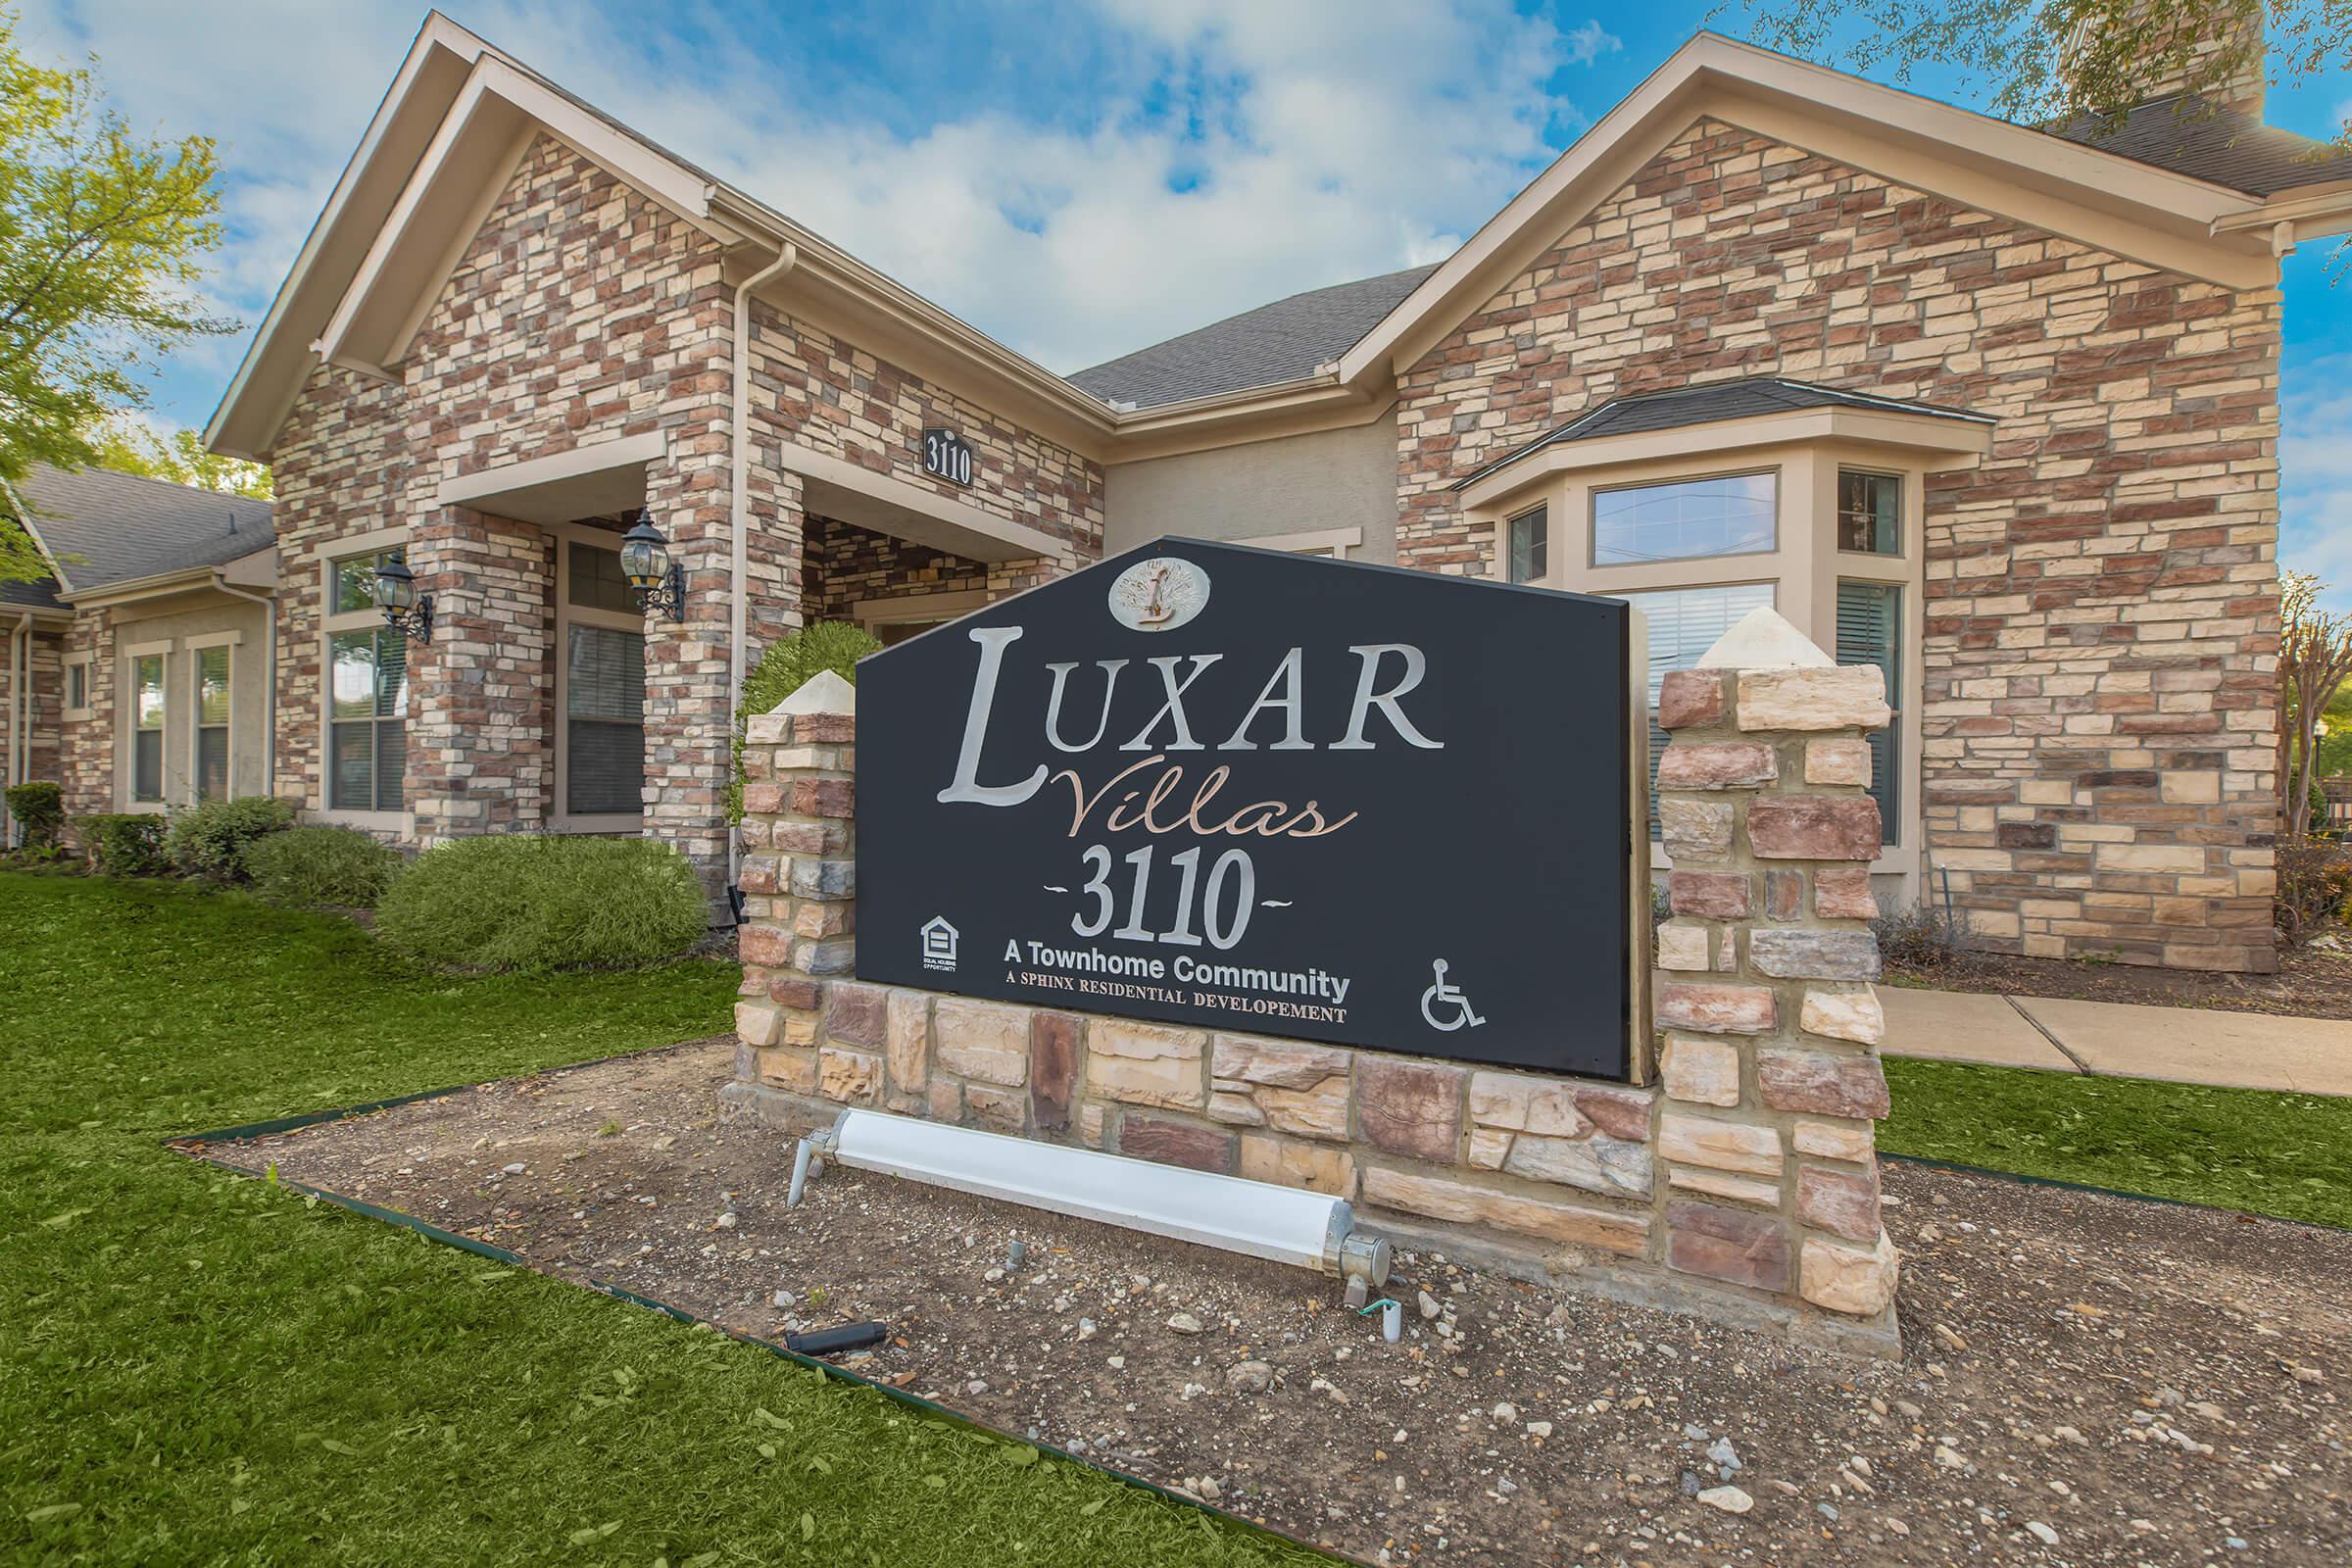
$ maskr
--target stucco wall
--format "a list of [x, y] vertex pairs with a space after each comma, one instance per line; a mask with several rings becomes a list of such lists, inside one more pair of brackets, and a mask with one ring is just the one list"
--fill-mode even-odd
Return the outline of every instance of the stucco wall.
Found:
[[1113, 554], [1166, 535], [1239, 541], [1347, 527], [1362, 529], [1362, 543], [1348, 559], [1395, 564], [1397, 506], [1396, 479], [1396, 419], [1393, 411], [1361, 426], [1298, 435], [1210, 451], [1109, 466], [1104, 469], [1104, 554]]
[[[113, 611], [113, 668], [106, 706], [93, 708], [82, 757], [102, 752], [107, 758], [109, 782], [121, 781], [111, 805], [83, 808], [110, 810], [157, 809], [187, 805], [193, 800], [193, 767], [195, 654], [189, 642], [234, 632], [240, 640], [230, 648], [230, 795], [240, 797], [268, 793], [268, 610], [260, 605], [220, 600], [212, 604], [142, 616], [134, 605]], [[164, 802], [161, 806], [133, 803], [128, 799], [131, 690], [125, 649], [169, 643], [165, 659]], [[87, 783], [77, 793], [86, 801], [100, 799], [100, 786]]]

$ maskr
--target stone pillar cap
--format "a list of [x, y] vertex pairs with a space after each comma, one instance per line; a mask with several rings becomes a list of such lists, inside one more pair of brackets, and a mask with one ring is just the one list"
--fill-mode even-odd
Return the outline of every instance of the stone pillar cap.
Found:
[[835, 670], [827, 669], [818, 672], [769, 711], [778, 714], [854, 714], [856, 708], [855, 687]]
[[1771, 607], [1759, 607], [1746, 614], [1716, 641], [1694, 667], [1709, 669], [1835, 668], [1835, 661], [1794, 625]]

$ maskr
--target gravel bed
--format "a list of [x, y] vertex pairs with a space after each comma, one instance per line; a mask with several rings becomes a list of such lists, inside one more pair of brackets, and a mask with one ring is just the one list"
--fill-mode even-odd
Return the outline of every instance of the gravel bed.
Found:
[[1904, 1251], [1902, 1361], [1862, 1361], [1483, 1273], [1430, 1252], [1400, 1254], [1389, 1292], [1406, 1306], [1400, 1346], [1341, 1304], [1338, 1286], [1301, 1271], [847, 1170], [829, 1170], [797, 1211], [784, 1208], [792, 1147], [783, 1134], [717, 1112], [731, 1048], [717, 1040], [468, 1091], [206, 1153], [342, 1193], [514, 1250], [546, 1273], [607, 1281], [763, 1338], [866, 1317], [890, 1324], [889, 1342], [843, 1364], [991, 1424], [1173, 1488], [1300, 1540], [1377, 1563], [2314, 1563], [2352, 1562], [2352, 1233], [1888, 1162], [1888, 1227]]

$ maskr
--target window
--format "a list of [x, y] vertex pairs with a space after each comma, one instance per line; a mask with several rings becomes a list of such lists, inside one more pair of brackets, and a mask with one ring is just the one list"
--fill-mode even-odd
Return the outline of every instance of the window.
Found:
[[1546, 508], [1540, 507], [1508, 519], [1508, 581], [1512, 583], [1540, 583], [1546, 577], [1548, 568], [1548, 524]]
[[1842, 551], [1891, 555], [1900, 554], [1901, 479], [1896, 475], [1840, 470], [1838, 482], [1838, 548]]
[[[602, 625], [574, 623], [567, 625], [565, 659], [566, 763], [565, 811], [572, 815], [636, 814], [643, 810], [644, 752], [644, 635]], [[574, 560], [586, 552], [574, 547]]]
[[405, 809], [406, 722], [410, 710], [406, 635], [384, 624], [373, 598], [373, 576], [378, 564], [405, 557], [401, 548], [389, 548], [339, 560], [328, 565], [326, 636], [326, 808], [338, 811], [399, 811]]
[[159, 653], [136, 656], [131, 662], [131, 683], [134, 695], [131, 769], [132, 801], [144, 803], [163, 801], [163, 770], [166, 713], [165, 656]]
[[573, 543], [568, 550], [568, 595], [572, 608], [607, 611], [641, 617], [642, 610], [621, 568], [618, 550]]
[[[1871, 664], [1880, 667], [1886, 678], [1890, 707], [1899, 702], [1900, 587], [1888, 584], [1842, 581], [1838, 584], [1837, 607], [1837, 662], [1841, 664]], [[1880, 808], [1883, 843], [1890, 847], [1898, 843], [1898, 774], [1900, 712], [1897, 707], [1887, 726], [1869, 735], [1873, 769], [1870, 793]]]
[[1592, 498], [1594, 565], [1631, 564], [1682, 559], [1770, 552], [1777, 547], [1776, 477], [1765, 472], [1596, 491]]
[[78, 659], [65, 664], [65, 708], [70, 712], [86, 710], [89, 706], [89, 662], [85, 659]]
[[229, 793], [230, 685], [231, 650], [225, 643], [194, 650], [195, 789], [198, 800], [225, 799]]
[[1628, 593], [1619, 595], [1646, 617], [1650, 738], [1649, 767], [1651, 835], [1658, 836], [1655, 773], [1669, 738], [1656, 724], [1656, 709], [1663, 678], [1668, 671], [1692, 667], [1724, 633], [1754, 609], [1774, 606], [1774, 585], [1767, 583]]

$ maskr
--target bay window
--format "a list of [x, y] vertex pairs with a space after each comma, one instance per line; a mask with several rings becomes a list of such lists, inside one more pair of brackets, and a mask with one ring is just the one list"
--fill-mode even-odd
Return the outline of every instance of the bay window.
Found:
[[1777, 474], [1767, 471], [1596, 490], [1592, 493], [1592, 564], [1602, 566], [1772, 552], [1777, 542]]

